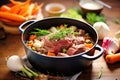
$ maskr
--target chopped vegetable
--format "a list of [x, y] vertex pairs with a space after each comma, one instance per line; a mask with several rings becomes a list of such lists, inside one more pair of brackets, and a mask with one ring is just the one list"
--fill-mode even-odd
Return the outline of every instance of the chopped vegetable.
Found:
[[50, 56], [55, 56], [55, 53], [51, 52], [48, 52], [47, 55]]
[[114, 54], [106, 55], [106, 59], [105, 57], [107, 63], [113, 64], [114, 63], [120, 61], [120, 53], [118, 53]]
[[4, 12], [0, 11], [0, 18], [8, 19], [9, 20], [18, 21], [23, 22], [21, 21], [26, 21], [26, 18], [20, 15], [15, 14], [11, 13]]
[[33, 31], [29, 34], [34, 34], [42, 36], [44, 36], [50, 33], [51, 32], [47, 30], [43, 30], [38, 28], [35, 28], [33, 29], [37, 31]]
[[72, 34], [70, 33], [72, 32], [70, 28], [64, 28], [66, 29], [61, 29], [56, 32], [56, 33], [51, 35], [49, 39], [51, 40], [55, 39], [59, 40], [68, 35], [68, 34]]
[[103, 40], [102, 46], [105, 51], [104, 50], [104, 54], [105, 56], [109, 54], [113, 54], [117, 52], [118, 51], [120, 46], [119, 43], [118, 39], [109, 37], [105, 37]]
[[7, 67], [12, 71], [16, 72], [21, 71], [26, 74], [27, 74], [28, 77], [31, 78], [35, 76], [36, 78], [38, 75], [39, 74], [35, 72], [29, 69], [29, 71], [27, 67], [27, 70], [25, 66], [24, 66], [20, 57], [16, 55], [12, 55], [14, 56], [9, 57], [7, 61]]
[[97, 33], [98, 31], [99, 40], [101, 40], [105, 37], [106, 37], [109, 32], [110, 32], [110, 28], [109, 27], [106, 23], [102, 22], [97, 22], [93, 24], [93, 28], [96, 29]]
[[98, 15], [95, 13], [87, 13], [86, 15], [86, 19], [89, 23], [93, 25], [95, 22], [106, 22], [105, 16], [101, 14], [102, 15]]
[[0, 9], [0, 11], [2, 11], [6, 12], [10, 11], [11, 8], [5, 5], [2, 5]]
[[[17, 26], [24, 22], [24, 21], [35, 18], [36, 19], [40, 19], [37, 17], [43, 18], [38, 14], [43, 14], [41, 12], [41, 8], [43, 5], [43, 3], [39, 5], [36, 3], [31, 3], [31, 0], [27, 0], [23, 2], [23, 1], [10, 0], [11, 3], [3, 5], [0, 7], [0, 21], [7, 24], [8, 25], [13, 26]], [[15, 23], [19, 23], [20, 24], [15, 24]]]
[[100, 79], [102, 75], [103, 71], [103, 67], [101, 67], [98, 73], [98, 74], [97, 78]]
[[23, 21], [15, 21], [3, 18], [0, 18], [0, 22], [1, 21], [5, 24], [13, 26], [19, 25], [23, 23]]
[[82, 19], [82, 14], [78, 14], [82, 12], [81, 11], [77, 11], [79, 10], [75, 8], [71, 8], [67, 10], [66, 13], [61, 14], [61, 17], [64, 17], [77, 19]]
[[95, 45], [92, 43], [85, 43], [85, 47], [87, 48], [91, 48]]
[[33, 45], [35, 47], [42, 47], [44, 44], [44, 42], [40, 41], [36, 39], [35, 38]]
[[33, 40], [37, 38], [38, 37], [34, 34], [35, 35], [30, 35], [29, 40]]

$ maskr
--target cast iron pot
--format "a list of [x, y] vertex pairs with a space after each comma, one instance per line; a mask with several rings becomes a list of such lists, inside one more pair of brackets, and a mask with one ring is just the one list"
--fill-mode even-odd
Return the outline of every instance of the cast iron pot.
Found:
[[[51, 74], [49, 73], [54, 74], [59, 74], [68, 75], [72, 75], [76, 73], [82, 71], [80, 70], [85, 69], [91, 65], [92, 61], [98, 58], [103, 54], [103, 50], [102, 47], [101, 47], [97, 44], [98, 40], [98, 36], [96, 31], [88, 24], [84, 22], [80, 22], [82, 21], [66, 18], [46, 18], [46, 19], [35, 21], [37, 20], [31, 20], [26, 22], [21, 25], [20, 25], [19, 29], [22, 33], [22, 41], [25, 48], [26, 53], [29, 61], [34, 68], [41, 72]], [[26, 41], [28, 38], [29, 32], [34, 28], [38, 27], [42, 29], [47, 29], [51, 27], [52, 26], [58, 26], [62, 24], [65, 24], [77, 26], [79, 28], [86, 30], [86, 32], [90, 33], [90, 35], [92, 38], [94, 42], [94, 47], [93, 47], [88, 51], [78, 54], [68, 57], [51, 57], [39, 54], [33, 51], [26, 46]], [[99, 50], [99, 52], [98, 53], [94, 55], [94, 50]], [[25, 28], [23, 27], [28, 26]]]

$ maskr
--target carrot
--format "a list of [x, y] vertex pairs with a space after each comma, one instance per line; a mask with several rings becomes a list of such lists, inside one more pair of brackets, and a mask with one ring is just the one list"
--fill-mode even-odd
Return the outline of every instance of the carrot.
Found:
[[9, 12], [14, 14], [18, 14], [21, 9], [21, 6], [23, 5], [13, 5], [15, 6], [11, 7], [11, 10]]
[[18, 26], [24, 22], [19, 22], [10, 20], [8, 19], [0, 18], [0, 22], [1, 20], [4, 24], [12, 26]]
[[33, 40], [36, 39], [37, 36], [35, 35], [30, 35], [29, 40]]
[[33, 10], [32, 12], [32, 16], [33, 15], [37, 14], [41, 9], [44, 4], [45, 3], [41, 3], [39, 6], [36, 2]]
[[31, 46], [32, 48], [33, 44], [34, 43], [27, 43], [27, 46]]
[[64, 29], [66, 27], [64, 25], [60, 25], [60, 29]]
[[2, 11], [7, 12], [11, 10], [11, 8], [5, 5], [3, 5], [2, 7], [1, 5], [0, 11]]
[[106, 55], [105, 59], [107, 63], [113, 64], [114, 63], [120, 61], [120, 53], [115, 53], [117, 54], [112, 54]]
[[18, 22], [21, 21], [19, 22], [26, 21], [26, 18], [20, 15], [10, 13], [6, 12], [4, 12], [0, 11], [0, 18], [9, 19], [9, 20], [18, 21]]
[[35, 5], [33, 4], [34, 3], [30, 4], [27, 11], [27, 15], [26, 18], [30, 19], [32, 16], [32, 12], [34, 8]]
[[50, 56], [55, 56], [55, 53], [51, 52], [48, 52], [47, 55]]
[[26, 4], [31, 2], [31, 0], [27, 0], [24, 2], [17, 1], [13, 0], [10, 0], [10, 2], [17, 5]]
[[29, 5], [30, 4], [25, 4], [27, 5], [22, 6], [20, 12], [17, 14], [22, 15], [24, 15], [25, 14], [27, 9], [28, 9]]
[[27, 8], [25, 12], [22, 14], [20, 14], [28, 19], [30, 18], [32, 14], [32, 10], [34, 9], [34, 4], [31, 4], [26, 7]]
[[85, 43], [85, 47], [90, 48], [94, 47], [93, 46], [93, 43]]

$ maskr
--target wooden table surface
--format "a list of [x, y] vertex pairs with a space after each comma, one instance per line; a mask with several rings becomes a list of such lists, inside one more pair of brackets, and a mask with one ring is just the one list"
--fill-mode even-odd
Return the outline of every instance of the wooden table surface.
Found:
[[[3, 40], [0, 40], [0, 80], [22, 80], [22, 79], [15, 77], [14, 73], [9, 70], [6, 65], [6, 59], [10, 56], [15, 55], [19, 55], [21, 57], [25, 56], [26, 54], [24, 50], [23, 45], [21, 40], [21, 36], [20, 34], [16, 35], [11, 34], [7, 33], [7, 38]], [[92, 66], [84, 71], [82, 73], [78, 78], [78, 80], [98, 80], [97, 77], [97, 75], [101, 67], [103, 67], [103, 73], [100, 79], [101, 80], [120, 80], [120, 62], [110, 65], [111, 64], [106, 64], [105, 60], [104, 59], [102, 55], [99, 59], [93, 61]], [[120, 20], [120, 0], [104, 0], [104, 2], [110, 5], [111, 7], [112, 5], [112, 9], [104, 8], [102, 12], [106, 17], [107, 18], [107, 22], [111, 30], [111, 32], [107, 35], [110, 36], [114, 36], [114, 33], [119, 30], [120, 30], [120, 25], [114, 23], [113, 20], [115, 18], [119, 18]], [[44, 9], [44, 7], [47, 3], [52, 2], [58, 2], [63, 4], [67, 7], [65, 8], [74, 7], [78, 7], [79, 9], [78, 2], [77, 0], [40, 0], [40, 1], [38, 0], [38, 2], [44, 2], [45, 5], [43, 6], [42, 10], [44, 14], [44, 16], [47, 16], [47, 14]]]

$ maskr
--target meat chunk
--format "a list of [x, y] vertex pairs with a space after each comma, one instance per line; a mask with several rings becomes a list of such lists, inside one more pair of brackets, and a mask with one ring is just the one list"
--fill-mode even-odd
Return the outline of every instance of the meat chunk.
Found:
[[72, 55], [84, 52], [85, 50], [84, 44], [79, 44], [81, 45], [75, 45], [71, 47], [67, 50], [67, 54], [70, 55]]
[[72, 47], [72, 41], [70, 40], [60, 40], [55, 43], [54, 44], [55, 48], [54, 46], [54, 51], [57, 53], [61, 51], [61, 49], [70, 47], [71, 45]]
[[79, 32], [79, 36], [84, 36], [85, 34], [85, 30], [80, 29]]
[[71, 45], [72, 47], [72, 41], [70, 40], [63, 40], [65, 39], [54, 42], [51, 42], [49, 39], [45, 38], [44, 39], [44, 46], [48, 51], [52, 52], [57, 53], [61, 51], [61, 49], [70, 47]]

